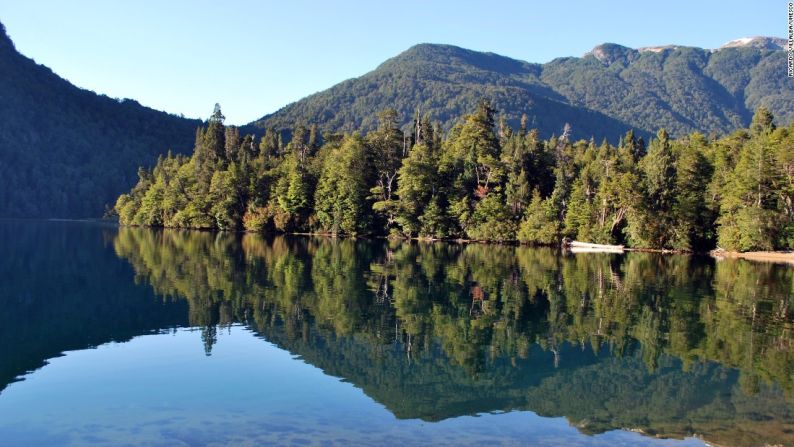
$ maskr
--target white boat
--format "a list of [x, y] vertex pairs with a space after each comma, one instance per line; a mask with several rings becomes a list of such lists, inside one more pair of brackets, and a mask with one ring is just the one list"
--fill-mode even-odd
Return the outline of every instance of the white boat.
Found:
[[573, 253], [624, 253], [624, 245], [617, 245], [599, 244], [577, 241], [573, 241], [569, 239], [563, 239], [563, 248], [570, 250]]
[[624, 249], [622, 247], [618, 248], [606, 248], [584, 247], [570, 247], [569, 250], [572, 253], [624, 253]]

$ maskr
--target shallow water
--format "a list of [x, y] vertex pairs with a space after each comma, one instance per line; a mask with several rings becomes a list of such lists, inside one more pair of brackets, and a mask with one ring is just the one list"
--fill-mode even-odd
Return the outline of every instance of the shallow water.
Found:
[[554, 250], [519, 247], [338, 240], [137, 229], [82, 222], [1, 221], [0, 234], [0, 445], [667, 445], [794, 445], [794, 357], [791, 308], [794, 267], [745, 261], [645, 254], [565, 256]]

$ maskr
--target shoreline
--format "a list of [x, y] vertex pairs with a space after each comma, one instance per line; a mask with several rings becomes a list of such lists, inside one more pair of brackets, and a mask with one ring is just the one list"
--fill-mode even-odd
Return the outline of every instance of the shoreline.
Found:
[[718, 250], [713, 250], [708, 253], [718, 261], [726, 259], [742, 259], [759, 262], [778, 263], [785, 263], [794, 265], [794, 251], [782, 252], [784, 251], [761, 251], [741, 252]]
[[[119, 227], [144, 228], [159, 230], [170, 230], [227, 233], [269, 235], [283, 235], [313, 237], [321, 237], [333, 239], [350, 239], [400, 241], [413, 241], [425, 243], [434, 243], [438, 242], [454, 244], [474, 244], [499, 245], [556, 248], [560, 248], [560, 244], [525, 243], [518, 240], [483, 240], [460, 238], [407, 237], [388, 235], [358, 235], [338, 234], [322, 232], [284, 232], [278, 231], [270, 233], [243, 229], [227, 230], [203, 228], [170, 227], [164, 226], [129, 225], [116, 222]], [[711, 251], [689, 251], [670, 249], [640, 248], [624, 247], [623, 252], [641, 252], [663, 254], [694, 255], [708, 255]]]
[[[669, 249], [637, 248], [626, 247], [623, 252], [634, 252], [655, 253], [665, 255], [694, 255], [709, 256], [718, 261], [726, 259], [741, 259], [758, 262], [794, 264], [794, 251], [759, 251], [743, 252], [727, 251], [720, 249], [715, 249], [707, 251], [688, 251]], [[559, 248], [559, 244], [543, 244], [523, 243], [516, 240], [504, 241], [475, 240], [460, 238], [449, 238], [407, 237], [363, 235], [354, 236], [342, 234], [338, 234], [314, 232], [278, 232], [272, 234], [347, 239], [415, 241], [422, 243], [432, 243], [439, 242], [457, 244], [480, 244]], [[113, 222], [120, 227], [144, 228], [166, 230], [213, 232], [226, 232], [230, 233], [266, 235], [267, 233], [248, 230], [227, 230], [191, 228], [136, 225], [126, 225]]]

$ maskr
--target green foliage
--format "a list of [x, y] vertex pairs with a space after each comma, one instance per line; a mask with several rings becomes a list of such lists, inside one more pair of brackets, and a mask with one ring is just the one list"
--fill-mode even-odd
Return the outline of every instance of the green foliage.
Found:
[[791, 244], [791, 228], [794, 218], [792, 214], [791, 163], [792, 139], [790, 134], [794, 129], [794, 125], [787, 128], [776, 130], [768, 110], [760, 108], [754, 118], [751, 127], [751, 135], [735, 157], [738, 158], [729, 178], [724, 185], [720, 207], [718, 242], [723, 249], [744, 251], [755, 250], [769, 250], [783, 248], [794, 248]]
[[471, 218], [467, 223], [466, 230], [466, 234], [470, 239], [496, 241], [498, 242], [516, 240], [516, 224], [514, 220], [509, 208], [505, 203], [503, 196], [493, 191], [484, 198], [476, 203]]
[[545, 64], [533, 64], [489, 53], [483, 53], [446, 45], [421, 44], [409, 49], [370, 72], [309, 96], [257, 121], [256, 126], [286, 129], [311, 116], [323, 130], [372, 130], [379, 126], [375, 111], [393, 107], [401, 116], [410, 116], [417, 107], [440, 121], [442, 129], [452, 129], [460, 116], [473, 110], [482, 97], [490, 99], [509, 125], [518, 128], [523, 114], [527, 116], [527, 126], [539, 129], [543, 139], [559, 133], [566, 122], [574, 124], [574, 138], [607, 138], [613, 143], [630, 128], [636, 129], [639, 136], [648, 137], [661, 126], [678, 138], [693, 132], [725, 134], [749, 124], [754, 109], [764, 105], [783, 122], [794, 120], [794, 80], [779, 75], [779, 67], [785, 65], [786, 52], [757, 48], [727, 48], [716, 51], [687, 47], [670, 47], [652, 51], [640, 51], [613, 44], [600, 45], [583, 57], [558, 58]]
[[424, 237], [439, 238], [446, 238], [450, 233], [448, 229], [448, 217], [439, 201], [438, 197], [434, 196], [429, 203], [424, 209], [424, 211], [418, 219], [419, 223], [419, 235]]
[[315, 201], [315, 209], [321, 230], [334, 234], [344, 233], [354, 235], [368, 232], [371, 220], [370, 205], [367, 199], [366, 175], [369, 168], [368, 164], [367, 149], [362, 138], [356, 134], [345, 139], [340, 148], [335, 150], [329, 155], [318, 184]]
[[[403, 161], [398, 173], [397, 194], [399, 198], [396, 220], [406, 235], [411, 236], [420, 233], [423, 227], [421, 216], [427, 212], [427, 208], [431, 203], [431, 198], [438, 188], [437, 173], [437, 161], [431, 147], [424, 143], [419, 143], [411, 148], [408, 155]], [[437, 197], [432, 202], [435, 209], [431, 213], [435, 215], [432, 219], [437, 222], [440, 218], [440, 211], [436, 210], [440, 206]], [[425, 233], [429, 235], [440, 233]]]
[[518, 234], [518, 240], [525, 242], [539, 244], [554, 244], [559, 242], [559, 226], [552, 210], [550, 199], [542, 200], [539, 193], [536, 189], [533, 193], [531, 201], [526, 211], [526, 217], [521, 224]]
[[296, 155], [292, 155], [286, 159], [282, 165], [282, 173], [276, 184], [275, 197], [279, 207], [283, 212], [297, 216], [304, 214], [309, 208], [311, 197], [311, 193], [308, 178], [308, 174]]
[[695, 250], [712, 245], [715, 237], [713, 225], [716, 217], [715, 212], [715, 205], [708, 194], [709, 186], [714, 171], [713, 164], [709, 160], [706, 151], [707, 143], [701, 134], [693, 134], [689, 139], [679, 146], [676, 158], [676, 170], [677, 174], [676, 197], [673, 212], [676, 220], [672, 248], [683, 250]]
[[594, 240], [591, 230], [593, 215], [593, 205], [588, 193], [591, 188], [586, 184], [584, 179], [580, 178], [573, 186], [569, 199], [564, 221], [564, 233], [570, 236], [575, 236], [580, 239], [585, 240]]
[[211, 205], [210, 214], [216, 219], [218, 229], [236, 229], [241, 222], [245, 201], [243, 194], [245, 190], [242, 184], [243, 177], [237, 165], [232, 165], [230, 170], [216, 171], [213, 175], [209, 191], [209, 198]]
[[387, 231], [394, 227], [399, 209], [399, 203], [394, 193], [397, 187], [397, 178], [403, 157], [408, 148], [403, 133], [399, 128], [399, 122], [398, 113], [393, 109], [387, 109], [379, 114], [380, 123], [377, 130], [367, 135], [367, 144], [370, 150], [368, 155], [375, 171], [375, 186], [370, 189], [372, 200], [374, 198], [373, 209], [385, 222], [384, 226]]
[[629, 221], [628, 232], [632, 243], [637, 246], [665, 248], [671, 248], [675, 237], [675, 217], [672, 212], [676, 201], [676, 187], [677, 178], [676, 165], [668, 135], [663, 128], [658, 134], [658, 138], [652, 141], [647, 154], [641, 160], [639, 164], [642, 181], [641, 188], [642, 200], [633, 210]]
[[292, 133], [292, 141], [283, 148], [274, 131], [267, 131], [257, 144], [253, 135], [240, 136], [237, 129], [225, 126], [219, 107], [215, 109], [207, 127], [198, 129], [193, 157], [167, 155], [152, 170], [140, 169], [138, 185], [117, 199], [115, 210], [122, 224], [152, 226], [361, 235], [367, 234], [430, 238], [459, 238], [488, 241], [518, 241], [537, 244], [557, 244], [563, 236], [596, 243], [625, 244], [633, 247], [695, 251], [714, 248], [716, 234], [723, 248], [740, 250], [789, 248], [794, 236], [794, 166], [792, 127], [777, 128], [768, 112], [760, 110], [751, 129], [711, 142], [698, 133], [676, 140], [661, 129], [648, 146], [631, 131], [621, 138], [619, 146], [570, 139], [571, 127], [566, 125], [562, 136], [540, 141], [537, 130], [513, 130], [501, 119], [497, 127], [492, 106], [483, 101], [471, 115], [466, 115], [443, 139], [417, 114], [410, 137], [399, 129], [393, 109], [382, 113], [380, 128], [365, 135], [325, 134], [322, 146], [304, 125]]
[[490, 185], [500, 183], [503, 170], [499, 159], [500, 151], [499, 141], [494, 133], [494, 111], [487, 102], [478, 105], [476, 113], [464, 117], [462, 126], [449, 141], [445, 154], [452, 158], [447, 163], [454, 163], [459, 169], [455, 174], [454, 183], [464, 188], [481, 188], [482, 192], [487, 192]]

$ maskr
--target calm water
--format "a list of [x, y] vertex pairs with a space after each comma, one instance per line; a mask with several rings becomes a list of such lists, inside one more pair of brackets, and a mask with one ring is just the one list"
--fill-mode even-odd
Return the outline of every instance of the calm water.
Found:
[[704, 445], [794, 445], [794, 341], [792, 309], [794, 270], [791, 266], [647, 254], [563, 256], [555, 250], [479, 245], [397, 243], [133, 229], [88, 223], [0, 221], [0, 445], [465, 445]]

